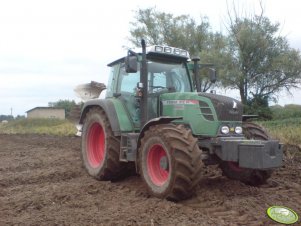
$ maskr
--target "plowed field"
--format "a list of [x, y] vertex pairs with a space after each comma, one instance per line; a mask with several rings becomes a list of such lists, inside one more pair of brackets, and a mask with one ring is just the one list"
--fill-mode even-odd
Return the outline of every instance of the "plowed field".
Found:
[[266, 184], [259, 187], [253, 187], [245, 185], [237, 181], [232, 181], [222, 176], [220, 170], [215, 167], [204, 168], [203, 172], [204, 176], [200, 183], [196, 196], [188, 200], [179, 203], [175, 203], [155, 198], [148, 195], [144, 186], [138, 176], [132, 176], [118, 182], [97, 181], [87, 175], [82, 166], [80, 155], [80, 137], [61, 137], [41, 135], [0, 135], [0, 225], [207, 225], [278, 225], [267, 217], [266, 210], [270, 205], [283, 205], [291, 208], [301, 216], [301, 157], [292, 157], [295, 150], [292, 148], [284, 166], [276, 171]]

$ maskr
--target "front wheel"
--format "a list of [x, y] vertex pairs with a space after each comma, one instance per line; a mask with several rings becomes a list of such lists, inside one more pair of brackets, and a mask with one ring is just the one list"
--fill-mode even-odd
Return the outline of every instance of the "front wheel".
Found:
[[201, 152], [197, 143], [197, 139], [193, 137], [190, 130], [185, 129], [183, 125], [164, 124], [162, 125], [151, 126], [149, 130], [145, 132], [139, 151], [139, 165], [140, 173], [151, 195], [160, 198], [166, 198], [175, 201], [182, 200], [188, 198], [193, 194], [201, 176], [200, 172], [202, 167]]
[[223, 161], [220, 165], [221, 170], [222, 168], [223, 175], [227, 176], [229, 179], [238, 180], [248, 185], [257, 186], [265, 183], [267, 179], [271, 176], [272, 171], [270, 170], [262, 170], [248, 169], [239, 167], [237, 162], [235, 162]]

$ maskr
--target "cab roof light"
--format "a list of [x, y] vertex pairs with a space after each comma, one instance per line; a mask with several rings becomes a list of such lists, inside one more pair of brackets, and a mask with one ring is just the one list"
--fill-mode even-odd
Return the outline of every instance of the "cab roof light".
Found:
[[163, 52], [163, 47], [161, 46], [155, 46], [155, 52]]
[[174, 52], [174, 54], [179, 55], [180, 55], [180, 49], [176, 49], [175, 47]]
[[172, 48], [170, 47], [165, 47], [164, 50], [165, 53], [172, 53]]
[[155, 52], [163, 54], [178, 55], [176, 56], [184, 57], [189, 59], [189, 55], [188, 51], [181, 49], [168, 46], [154, 45], [152, 46], [147, 47], [147, 53]]
[[181, 55], [187, 57], [188, 53], [187, 55], [188, 52], [184, 50], [181, 50], [180, 56]]

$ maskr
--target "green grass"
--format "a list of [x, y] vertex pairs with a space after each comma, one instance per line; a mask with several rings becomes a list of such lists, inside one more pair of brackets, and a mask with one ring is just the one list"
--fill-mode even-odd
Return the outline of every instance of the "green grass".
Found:
[[[67, 120], [49, 119], [19, 119], [17, 120], [13, 120], [6, 123], [0, 123], [0, 133], [9, 134], [46, 134], [64, 136], [75, 135], [76, 131], [75, 125]], [[301, 117], [299, 118], [290, 118], [281, 120], [267, 121], [257, 122], [261, 125], [266, 128], [273, 138], [278, 139], [283, 143], [288, 144], [294, 145], [301, 146]]]
[[260, 124], [267, 129], [267, 131], [271, 134], [273, 138], [279, 139], [282, 143], [294, 145], [301, 146], [301, 117], [297, 118], [289, 118], [281, 120], [268, 121], [260, 122], [258, 123]]
[[69, 120], [49, 119], [17, 119], [19, 120], [14, 120], [10, 121], [7, 123], [0, 123], [0, 133], [5, 134], [45, 134], [62, 136], [66, 136], [75, 135], [76, 131], [75, 125], [68, 121]]

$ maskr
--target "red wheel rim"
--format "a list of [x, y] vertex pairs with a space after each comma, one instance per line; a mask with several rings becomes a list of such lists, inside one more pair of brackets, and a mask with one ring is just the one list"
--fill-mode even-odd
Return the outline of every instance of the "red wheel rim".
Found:
[[[147, 169], [151, 180], [155, 185], [160, 186], [164, 184], [167, 180], [169, 175], [169, 170], [167, 166], [167, 169], [162, 168], [162, 167], [160, 163], [165, 157], [165, 161], [168, 160], [168, 157], [165, 150], [164, 149], [160, 144], [154, 144], [150, 149], [147, 156]], [[168, 165], [168, 161], [166, 164]]]
[[87, 153], [88, 161], [89, 163], [92, 168], [96, 168], [100, 166], [103, 162], [105, 153], [105, 138], [104, 131], [102, 127], [99, 123], [93, 123], [90, 128], [89, 132], [88, 133], [88, 143], [87, 141], [88, 149]]
[[234, 171], [239, 172], [243, 171], [243, 170], [240, 166], [239, 168], [239, 164], [236, 162], [228, 162], [228, 165], [230, 169]]

